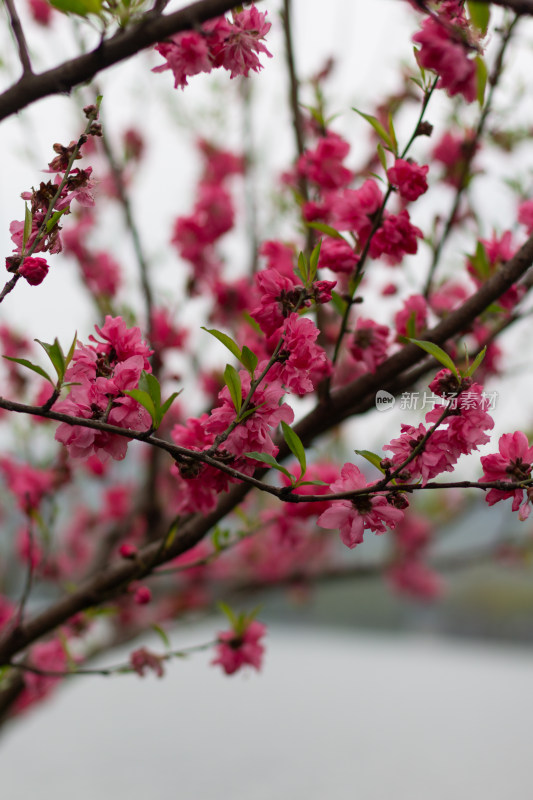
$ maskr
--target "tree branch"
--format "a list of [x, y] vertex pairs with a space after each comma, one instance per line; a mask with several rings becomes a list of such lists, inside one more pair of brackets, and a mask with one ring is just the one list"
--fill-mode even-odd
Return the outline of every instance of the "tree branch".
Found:
[[103, 41], [91, 52], [79, 56], [45, 72], [35, 75], [25, 75], [15, 84], [0, 95], [0, 121], [21, 110], [37, 100], [50, 95], [70, 92], [73, 87], [90, 80], [99, 72], [134, 55], [140, 51], [179, 32], [191, 29], [234, 8], [236, 0], [200, 0], [184, 8], [169, 15], [162, 15], [157, 11], [151, 11], [144, 15], [140, 21], [127, 30], [119, 30], [109, 39]]

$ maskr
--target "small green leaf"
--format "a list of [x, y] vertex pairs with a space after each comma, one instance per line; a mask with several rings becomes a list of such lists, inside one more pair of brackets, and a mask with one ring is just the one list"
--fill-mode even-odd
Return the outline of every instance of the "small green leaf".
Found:
[[323, 481], [319, 480], [310, 480], [308, 481], [298, 481], [297, 484], [298, 488], [300, 486], [312, 485], [321, 486], [328, 486], [329, 484]]
[[253, 379], [254, 372], [257, 366], [258, 362], [258, 357], [245, 345], [244, 345], [241, 352], [240, 360], [243, 365], [248, 371]]
[[161, 405], [161, 387], [158, 380], [153, 374], [149, 373], [145, 373], [146, 376], [147, 390], [149, 394], [153, 401], [154, 405], [157, 410]]
[[73, 340], [67, 354], [65, 358], [65, 367], [67, 368], [69, 365], [73, 357], [77, 340], [77, 331], [74, 336]]
[[309, 222], [306, 227], [316, 230], [329, 236], [335, 239], [341, 239], [346, 241], [344, 236], [337, 230], [331, 226], [324, 223], [318, 222]]
[[380, 141], [377, 146], [377, 151], [378, 157], [382, 166], [385, 171], [387, 171], [387, 164], [385, 151]]
[[416, 312], [413, 310], [410, 314], [406, 324], [407, 338], [416, 338]]
[[220, 609], [225, 615], [234, 629], [237, 627], [238, 619], [236, 615], [229, 605], [223, 602], [224, 601], [219, 601], [217, 604]]
[[321, 239], [315, 247], [311, 253], [309, 265], [310, 265], [309, 272], [309, 277], [308, 282], [312, 283], [316, 277], [321, 247]]
[[25, 205], [25, 217], [23, 235], [23, 241], [22, 252], [25, 253], [26, 245], [30, 236], [32, 228], [32, 215], [27, 203]]
[[227, 364], [224, 373], [224, 380], [229, 390], [234, 407], [238, 416], [242, 405], [242, 388], [240, 376], [234, 366]]
[[364, 458], [370, 463], [377, 468], [380, 472], [384, 474], [385, 470], [381, 466], [381, 462], [383, 457], [371, 451], [365, 450], [355, 450], [354, 452]]
[[202, 326], [202, 329], [209, 333], [222, 343], [239, 361], [241, 357], [241, 350], [231, 337], [224, 333], [215, 329], [208, 329]]
[[485, 346], [477, 355], [475, 359], [464, 374], [464, 377], [471, 377], [480, 365], [484, 358], [486, 353], [487, 347]]
[[353, 107], [353, 110], [367, 121], [373, 128], [379, 137], [386, 146], [389, 149], [394, 152], [394, 146], [389, 134], [376, 117], [364, 113]]
[[393, 153], [397, 156], [398, 150], [398, 145], [395, 131], [394, 126], [392, 114], [390, 111], [388, 116], [389, 130], [389, 135], [392, 146]]
[[157, 426], [157, 412], [152, 399], [147, 391], [140, 389], [135, 389], [131, 390], [124, 390], [124, 394], [131, 397], [146, 409], [150, 415], [155, 426]]
[[156, 624], [152, 624], [152, 629], [161, 639], [165, 647], [169, 650], [171, 649], [171, 644], [167, 634], [162, 627]]
[[431, 342], [408, 338], [409, 342], [416, 345], [431, 355], [445, 367], [451, 371], [459, 379], [459, 373], [454, 363], [449, 355], [441, 348], [437, 345]]
[[293, 475], [285, 468], [279, 464], [274, 457], [268, 454], [252, 451], [244, 454], [245, 456], [261, 462], [266, 464], [271, 467], [283, 473], [293, 481]]
[[158, 418], [157, 427], [159, 427], [164, 417], [170, 408], [175, 399], [180, 395], [182, 390], [177, 392], [173, 392], [163, 405], [161, 405], [157, 411], [159, 413], [157, 414]]
[[297, 267], [298, 273], [301, 277], [304, 284], [307, 284], [309, 281], [309, 266], [303, 252], [300, 252], [298, 258], [298, 265]]
[[284, 439], [288, 447], [298, 460], [301, 470], [302, 478], [306, 471], [306, 458], [305, 449], [298, 435], [292, 430], [288, 424], [281, 420], [281, 427]]
[[477, 99], [481, 107], [483, 107], [485, 98], [485, 92], [488, 76], [488, 71], [485, 62], [481, 56], [476, 56], [475, 60], [476, 66], [477, 95]]
[[85, 17], [91, 13], [99, 15], [102, 10], [102, 0], [49, 0], [50, 4], [57, 9], [65, 13], [70, 13]]
[[53, 365], [58, 377], [59, 381], [62, 382], [66, 370], [65, 357], [61, 346], [57, 338], [56, 338], [52, 344], [48, 344], [37, 339], [34, 340], [44, 349]]
[[243, 316], [246, 321], [252, 328], [254, 330], [261, 335], [263, 335], [261, 328], [255, 319], [253, 319], [249, 313], [250, 312], [244, 311]]
[[217, 552], [220, 552], [226, 548], [229, 541], [231, 535], [229, 530], [216, 525], [214, 530], [212, 534], [212, 542], [214, 547]]
[[55, 383], [50, 376], [46, 373], [44, 369], [32, 363], [26, 359], [4, 356], [2, 357], [6, 359], [12, 361], [21, 365], [33, 371], [43, 377], [47, 380], [55, 387]]
[[336, 311], [342, 316], [346, 311], [348, 305], [347, 301], [343, 298], [336, 292], [332, 290], [332, 298], [331, 302]]
[[60, 218], [68, 211], [68, 206], [62, 209], [53, 213], [46, 223], [46, 231], [49, 233], [55, 226]]
[[484, 36], [487, 31], [490, 19], [490, 4], [486, 2], [477, 2], [474, 0], [467, 0], [467, 6], [471, 22]]
[[485, 280], [491, 276], [491, 267], [486, 250], [481, 241], [478, 241], [476, 247], [476, 251], [474, 256], [469, 256], [470, 263], [478, 275], [483, 280]]

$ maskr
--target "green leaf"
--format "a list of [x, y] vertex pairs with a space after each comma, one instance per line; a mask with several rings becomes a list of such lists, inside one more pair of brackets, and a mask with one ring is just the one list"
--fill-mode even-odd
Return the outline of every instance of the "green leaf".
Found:
[[244, 454], [245, 456], [264, 463], [273, 468], [276, 469], [284, 474], [292, 480], [294, 476], [285, 468], [279, 464], [274, 457], [268, 454], [252, 451]]
[[65, 367], [67, 368], [69, 365], [73, 357], [77, 340], [77, 331], [74, 336], [73, 340], [67, 354], [65, 358]]
[[215, 329], [208, 329], [202, 326], [202, 329], [209, 333], [222, 343], [239, 361], [241, 357], [241, 350], [231, 337], [224, 333]]
[[397, 156], [398, 150], [398, 145], [395, 131], [394, 126], [392, 114], [390, 111], [388, 116], [389, 130], [389, 135], [392, 146], [393, 153]]
[[102, 0], [49, 0], [50, 4], [57, 9], [65, 13], [70, 13], [85, 17], [86, 16], [91, 13], [100, 15], [102, 8]]
[[240, 376], [234, 366], [227, 364], [224, 373], [224, 380], [229, 390], [234, 407], [238, 416], [242, 405], [242, 388]]
[[160, 406], [157, 410], [157, 414], [158, 418], [157, 427], [159, 427], [164, 417], [170, 408], [175, 399], [180, 395], [182, 390], [177, 392], [173, 392], [163, 405]]
[[214, 547], [217, 552], [221, 552], [222, 550], [226, 548], [231, 536], [229, 529], [223, 528], [217, 525], [216, 525], [212, 535], [212, 542]]
[[467, 0], [467, 6], [470, 19], [473, 25], [484, 35], [486, 34], [490, 19], [490, 4], [487, 2], [477, 2], [474, 0]]
[[479, 277], [483, 280], [485, 280], [491, 276], [491, 266], [484, 246], [481, 241], [478, 241], [476, 247], [476, 251], [474, 256], [469, 256], [469, 260]]
[[311, 480], [307, 481], [299, 481], [297, 482], [297, 486], [315, 485], [318, 486], [328, 486], [329, 484], [323, 481], [319, 480]]
[[284, 439], [287, 445], [291, 451], [297, 458], [301, 468], [301, 476], [303, 477], [306, 471], [306, 458], [305, 449], [298, 435], [292, 430], [288, 424], [281, 420], [281, 427]]
[[55, 383], [50, 376], [46, 373], [44, 369], [32, 363], [26, 359], [4, 356], [2, 357], [6, 359], [12, 361], [21, 365], [33, 371], [43, 377], [47, 380], [55, 387]]
[[386, 147], [394, 152], [394, 145], [389, 134], [376, 117], [364, 113], [353, 107], [353, 110], [367, 121], [373, 128]]
[[408, 338], [409, 342], [418, 346], [431, 355], [445, 367], [449, 369], [458, 379], [459, 377], [459, 373], [454, 363], [449, 355], [441, 348], [437, 345], [431, 342]]
[[240, 360], [243, 365], [248, 371], [253, 379], [254, 372], [257, 366], [258, 362], [258, 357], [245, 345], [244, 345], [241, 352]]
[[60, 218], [68, 211], [68, 207], [66, 207], [61, 210], [57, 211], [53, 213], [46, 223], [46, 231], [49, 233], [55, 226]]
[[316, 230], [329, 236], [332, 238], [339, 239], [346, 241], [344, 236], [337, 230], [331, 226], [324, 223], [318, 222], [309, 222], [306, 227]]
[[312, 252], [310, 257], [309, 280], [308, 278], [309, 283], [312, 283], [316, 277], [321, 247], [321, 239], [315, 247]]
[[416, 312], [413, 310], [410, 314], [406, 324], [407, 338], [416, 338]]
[[353, 451], [364, 458], [370, 463], [377, 468], [380, 472], [384, 474], [385, 470], [381, 466], [381, 462], [383, 457], [371, 451], [365, 450], [357, 450]]
[[476, 56], [475, 60], [476, 66], [477, 95], [477, 99], [481, 107], [483, 107], [485, 98], [485, 92], [488, 76], [488, 71], [485, 62], [481, 56]]
[[487, 347], [485, 346], [477, 355], [475, 359], [464, 374], [464, 377], [471, 377], [480, 365], [484, 358], [486, 353]]
[[156, 624], [152, 624], [152, 629], [161, 639], [165, 647], [169, 650], [171, 649], [171, 644], [167, 634], [162, 627]]
[[234, 611], [230, 607], [230, 606], [222, 601], [219, 601], [217, 604], [219, 608], [225, 615], [234, 629], [237, 627], [238, 619]]
[[161, 387], [158, 380], [153, 374], [149, 373], [145, 373], [146, 378], [147, 390], [149, 394], [153, 401], [154, 405], [157, 410], [161, 405]]
[[149, 393], [141, 389], [135, 389], [131, 390], [124, 390], [124, 394], [131, 397], [146, 409], [150, 415], [155, 426], [157, 427], [157, 412], [152, 399]]
[[343, 298], [336, 292], [332, 290], [332, 298], [331, 302], [336, 311], [342, 316], [346, 311], [348, 305], [347, 301]]
[[300, 252], [298, 258], [298, 265], [297, 267], [298, 273], [301, 277], [304, 284], [307, 284], [309, 281], [309, 266], [303, 252]]
[[29, 208], [27, 203], [25, 203], [25, 217], [23, 235], [23, 241], [22, 252], [25, 253], [26, 245], [30, 236], [32, 228], [32, 214]]
[[37, 339], [34, 340], [43, 347], [54, 367], [60, 382], [63, 380], [66, 368], [65, 357], [61, 345], [56, 337], [52, 345]]
[[261, 328], [255, 319], [253, 319], [249, 313], [250, 312], [244, 311], [243, 316], [246, 321], [252, 328], [254, 330], [261, 335], [263, 335]]
[[386, 155], [383, 147], [380, 141], [377, 146], [377, 151], [378, 157], [382, 166], [385, 171], [387, 171], [387, 166]]

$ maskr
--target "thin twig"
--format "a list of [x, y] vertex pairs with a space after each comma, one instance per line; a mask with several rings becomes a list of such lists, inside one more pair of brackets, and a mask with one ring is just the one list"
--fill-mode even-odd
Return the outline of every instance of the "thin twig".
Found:
[[17, 43], [21, 63], [23, 70], [23, 77], [27, 78], [33, 74], [30, 56], [23, 28], [15, 6], [13, 0], [5, 0], [5, 4], [9, 15], [11, 27]]

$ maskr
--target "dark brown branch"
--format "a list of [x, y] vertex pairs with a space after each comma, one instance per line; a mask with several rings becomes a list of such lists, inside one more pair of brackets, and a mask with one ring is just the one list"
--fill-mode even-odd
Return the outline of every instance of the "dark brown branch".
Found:
[[5, 4], [9, 15], [11, 27], [17, 43], [21, 63], [23, 70], [23, 76], [27, 77], [33, 74], [32, 66], [22, 25], [15, 6], [13, 0], [5, 0]]
[[235, 7], [235, 0], [199, 0], [185, 8], [168, 15], [162, 15], [158, 12], [152, 11], [144, 15], [141, 20], [126, 30], [120, 30], [109, 39], [103, 41], [91, 52], [81, 55], [41, 74], [24, 76], [0, 96], [0, 121], [26, 107], [37, 100], [50, 95], [70, 92], [73, 87], [91, 80], [95, 75], [109, 67], [134, 55], [140, 51], [179, 32], [188, 30], [226, 12]]

